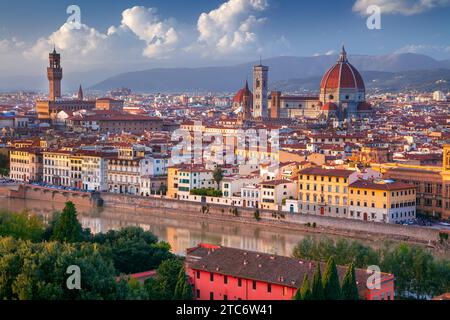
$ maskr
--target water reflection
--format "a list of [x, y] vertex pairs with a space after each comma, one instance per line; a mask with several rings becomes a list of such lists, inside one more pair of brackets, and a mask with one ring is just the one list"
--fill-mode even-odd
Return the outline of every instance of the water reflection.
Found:
[[[109, 230], [118, 230], [127, 226], [138, 226], [153, 233], [160, 239], [169, 242], [173, 252], [184, 256], [186, 248], [195, 246], [199, 243], [208, 243], [268, 253], [290, 256], [296, 244], [306, 236], [311, 234], [302, 232], [270, 227], [247, 225], [231, 222], [205, 220], [200, 218], [177, 218], [164, 216], [156, 209], [137, 209], [133, 211], [107, 207], [98, 209], [77, 206], [80, 221], [85, 228], [90, 228], [93, 233], [107, 232]], [[32, 200], [10, 199], [0, 199], [0, 207], [16, 211], [26, 209], [43, 216], [45, 220], [49, 219], [54, 211], [63, 209], [64, 205], [55, 203]]]

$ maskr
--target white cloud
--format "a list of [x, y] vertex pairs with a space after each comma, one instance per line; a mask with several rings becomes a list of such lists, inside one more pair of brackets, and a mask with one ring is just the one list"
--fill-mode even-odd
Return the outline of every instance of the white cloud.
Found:
[[443, 58], [447, 58], [450, 53], [450, 45], [438, 45], [416, 44], [409, 44], [395, 51], [395, 53], [411, 53], [424, 54], [433, 56], [437, 57], [441, 56]]
[[140, 6], [136, 6], [124, 11], [123, 10], [121, 26], [118, 28], [112, 27], [108, 30], [108, 34], [111, 35], [117, 33], [119, 29], [128, 29], [134, 33], [138, 38], [146, 43], [146, 47], [143, 52], [144, 56], [151, 58], [161, 58], [166, 54], [171, 52], [176, 48], [179, 43], [179, 35], [175, 28], [176, 21], [174, 19], [162, 20], [157, 16], [157, 8], [148, 8]]
[[54, 45], [66, 55], [65, 60], [76, 60], [82, 62], [87, 58], [95, 59], [100, 57], [99, 55], [108, 51], [108, 36], [99, 32], [95, 29], [82, 24], [80, 28], [78, 29], [73, 28], [71, 24], [66, 23], [48, 37], [38, 39], [34, 45], [23, 53], [24, 55], [29, 58], [47, 59], [49, 50]]
[[316, 53], [312, 56], [318, 57], [319, 56], [331, 56], [336, 54], [336, 51], [334, 50], [330, 50], [324, 53]]
[[268, 0], [228, 0], [212, 11], [203, 13], [190, 25], [180, 24], [173, 18], [160, 17], [156, 8], [137, 6], [123, 10], [120, 20], [103, 32], [83, 23], [79, 29], [75, 28], [69, 23], [65, 23], [52, 33], [41, 37], [34, 41], [25, 43], [14, 39], [0, 39], [0, 58], [3, 63], [2, 72], [7, 69], [14, 73], [25, 68], [42, 68], [42, 61], [46, 61], [54, 44], [63, 57], [64, 68], [69, 71], [83, 71], [95, 69], [116, 70], [122, 71], [160, 66], [205, 65], [219, 60], [224, 63], [238, 62], [260, 55], [276, 55], [286, 48], [290, 48], [289, 41], [283, 37], [262, 42], [260, 26], [267, 21], [263, 14], [269, 7]]
[[418, 14], [437, 7], [442, 7], [450, 5], [450, 0], [357, 0], [353, 7], [353, 11], [359, 13], [363, 15], [367, 15], [367, 8], [372, 5], [376, 5], [380, 7], [382, 14], [392, 14], [411, 15]]
[[268, 1], [264, 0], [229, 0], [216, 9], [213, 10], [208, 13], [202, 13], [199, 18], [197, 24], [197, 29], [199, 33], [197, 45], [200, 50], [206, 55], [227, 55], [245, 52], [255, 51], [261, 51], [258, 34], [258, 28], [265, 22], [266, 18], [258, 18], [257, 14], [266, 10], [269, 6]]

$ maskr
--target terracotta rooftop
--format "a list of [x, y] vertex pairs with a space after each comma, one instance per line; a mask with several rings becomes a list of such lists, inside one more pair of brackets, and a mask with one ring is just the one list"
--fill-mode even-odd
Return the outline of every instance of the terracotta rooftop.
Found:
[[[187, 250], [187, 261], [192, 269], [199, 270], [253, 280], [276, 284], [294, 288], [299, 288], [302, 284], [305, 272], [311, 280], [318, 262], [312, 261], [301, 260], [294, 258], [225, 247], [201, 244], [196, 247]], [[366, 289], [367, 280], [369, 276], [365, 270], [355, 269], [357, 284], [361, 296], [363, 296]], [[347, 268], [346, 266], [337, 266], [339, 277], [342, 280]], [[393, 275], [382, 272], [381, 277], [382, 282], [393, 279]], [[325, 271], [326, 263], [320, 263], [322, 273]]]

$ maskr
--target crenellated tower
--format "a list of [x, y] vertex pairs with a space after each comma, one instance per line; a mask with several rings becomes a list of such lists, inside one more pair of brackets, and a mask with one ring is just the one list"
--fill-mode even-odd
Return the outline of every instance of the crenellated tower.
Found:
[[61, 82], [63, 75], [63, 71], [61, 65], [60, 54], [56, 52], [56, 48], [54, 48], [53, 52], [49, 54], [49, 67], [47, 68], [47, 72], [49, 83], [49, 101], [55, 101], [61, 98]]

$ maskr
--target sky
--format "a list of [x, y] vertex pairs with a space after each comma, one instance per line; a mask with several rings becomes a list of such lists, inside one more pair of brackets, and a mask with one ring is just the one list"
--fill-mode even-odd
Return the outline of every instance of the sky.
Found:
[[[54, 45], [62, 55], [63, 66], [66, 70], [79, 71], [99, 70], [130, 71], [159, 67], [189, 67], [233, 64], [277, 56], [307, 56], [336, 54], [344, 43], [349, 54], [379, 55], [408, 52], [423, 53], [440, 60], [450, 59], [450, 0], [273, 0], [139, 0], [39, 0], [1, 0], [0, 5], [0, 75], [40, 74]], [[366, 22], [370, 17], [366, 9], [375, 5], [380, 11], [380, 29], [369, 29]], [[80, 19], [73, 20], [66, 10], [71, 4], [80, 7]]]

